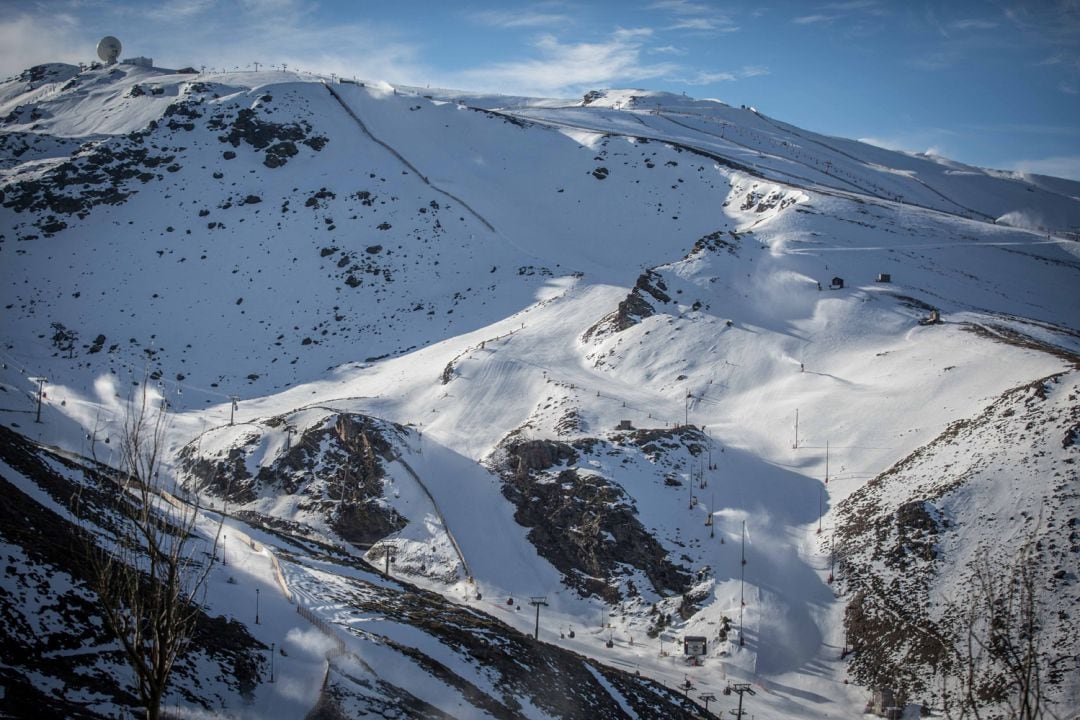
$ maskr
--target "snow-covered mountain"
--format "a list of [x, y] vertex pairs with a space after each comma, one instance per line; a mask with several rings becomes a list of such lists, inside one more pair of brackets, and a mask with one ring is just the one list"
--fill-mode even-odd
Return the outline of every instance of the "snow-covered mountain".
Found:
[[[1080, 704], [1073, 605], [1077, 591], [1077, 357], [1080, 352], [1080, 182], [986, 170], [803, 131], [750, 109], [644, 90], [595, 91], [578, 100], [534, 100], [279, 73], [188, 74], [122, 65], [88, 70], [47, 64], [0, 84], [0, 324], [3, 424], [23, 439], [106, 461], [131, 391], [144, 385], [169, 408], [169, 471], [191, 492], [228, 511], [229, 532], [252, 540], [234, 564], [284, 619], [255, 628], [232, 606], [225, 574], [216, 579], [207, 615], [232, 612], [257, 644], [297, 642], [280, 684], [214, 688], [233, 713], [293, 717], [315, 704], [329, 662], [320, 706], [354, 714], [392, 706], [407, 716], [667, 717], [688, 711], [664, 684], [696, 700], [711, 690], [725, 713], [737, 700], [720, 694], [729, 681], [753, 683], [752, 713], [765, 718], [859, 716], [872, 683], [929, 704], [941, 664], [911, 651], [909, 627], [946, 638], [976, 557], [1012, 558], [1020, 504], [1047, 549], [1038, 564], [1042, 629], [1055, 670], [1045, 686], [1057, 712]], [[321, 622], [345, 649], [329, 661], [298, 639]], [[29, 499], [40, 498], [42, 479], [5, 461], [3, 479]], [[680, 643], [695, 634], [710, 640], [702, 665], [687, 665]], [[537, 646], [519, 639], [535, 629], [529, 596], [545, 596]], [[513, 679], [515, 661], [548, 678], [538, 685]], [[549, 704], [537, 687], [586, 688]], [[26, 541], [4, 534], [28, 570]], [[387, 552], [394, 553], [393, 581], [380, 575]], [[170, 703], [209, 707], [178, 691]], [[43, 424], [34, 423], [41, 386]]]

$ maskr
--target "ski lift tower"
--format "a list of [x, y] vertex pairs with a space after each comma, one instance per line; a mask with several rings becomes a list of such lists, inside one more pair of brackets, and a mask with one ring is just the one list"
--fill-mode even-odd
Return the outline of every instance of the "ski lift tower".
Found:
[[534, 639], [538, 640], [539, 626], [540, 607], [549, 605], [545, 596], [534, 596], [530, 598], [529, 604], [536, 607], [536, 622], [535, 626]]
[[757, 694], [749, 683], [729, 683], [727, 687], [722, 691], [724, 695], [729, 696], [733, 693], [737, 693], [739, 697], [738, 709], [729, 711], [737, 720], [741, 720], [744, 714], [742, 708], [744, 692], [751, 695]]

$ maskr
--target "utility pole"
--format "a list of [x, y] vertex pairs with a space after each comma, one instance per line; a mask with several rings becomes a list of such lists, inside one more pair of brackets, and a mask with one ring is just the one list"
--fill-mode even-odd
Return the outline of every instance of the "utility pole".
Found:
[[270, 678], [269, 683], [275, 683], [274, 674], [274, 662], [275, 644], [273, 641], [271, 645], [270, 668]]
[[716, 470], [712, 462], [711, 450], [712, 448], [712, 440], [707, 428], [703, 427], [703, 431], [705, 432], [707, 438], [708, 458], [708, 469], [711, 471]]
[[253, 64], [255, 68], [255, 72], [258, 72], [260, 63], [256, 61], [254, 61]]
[[384, 554], [384, 558], [385, 564], [384, 574], [388, 577], [390, 576], [389, 570], [391, 565], [394, 561], [394, 557], [392, 557], [392, 547], [388, 542], [385, 546]]
[[690, 391], [688, 389], [684, 401], [684, 427], [689, 427], [688, 418], [688, 414], [689, 400], [693, 397]]
[[742, 706], [744, 693], [752, 695], [756, 694], [749, 683], [729, 683], [722, 693], [725, 695], [731, 695], [733, 692], [738, 693], [739, 697], [738, 709], [728, 712], [739, 720], [743, 717], [743, 713]]
[[742, 526], [742, 542], [741, 557], [740, 580], [740, 602], [739, 625], [739, 643], [740, 647], [744, 646], [743, 621], [743, 615], [745, 606], [744, 591], [745, 569], [746, 564], [745, 551], [745, 529], [746, 523], [743, 519]]
[[226, 549], [227, 535], [223, 535], [222, 548], [223, 555], [222, 556], [222, 565], [227, 567], [227, 553]]
[[260, 588], [255, 588], [256, 596], [256, 611], [255, 624], [260, 624], [259, 609], [259, 598]]
[[829, 559], [830, 561], [829, 574], [826, 582], [830, 584], [834, 581], [834, 561], [835, 557], [834, 552], [835, 528], [830, 536], [829, 543]]
[[547, 606], [549, 604], [544, 596], [534, 596], [530, 598], [529, 604], [534, 606], [536, 609], [536, 619], [534, 635], [534, 639], [538, 640], [539, 630], [539, 626], [540, 606]]
[[47, 382], [47, 378], [43, 376], [41, 377], [35, 378], [38, 383], [37, 404], [37, 411], [35, 423], [41, 424], [41, 411], [43, 396], [44, 396], [43, 389], [44, 384]]
[[817, 534], [820, 535], [822, 531], [823, 500], [823, 493], [824, 485], [819, 485], [819, 519], [817, 531]]
[[715, 501], [715, 493], [712, 493], [710, 501], [708, 523], [710, 527], [710, 538], [714, 538], [715, 534], [715, 519], [714, 515]]
[[230, 409], [230, 418], [229, 425], [232, 426], [234, 425], [234, 418], [235, 412], [238, 408], [238, 396], [234, 395], [229, 396], [231, 402]]

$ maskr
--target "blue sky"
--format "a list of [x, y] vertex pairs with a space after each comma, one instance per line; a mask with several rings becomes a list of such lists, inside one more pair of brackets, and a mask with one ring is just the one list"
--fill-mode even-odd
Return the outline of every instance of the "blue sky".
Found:
[[0, 3], [0, 75], [7, 76], [37, 62], [90, 60], [98, 37], [115, 33], [124, 43], [124, 53], [151, 56], [160, 67], [250, 68], [252, 61], [403, 83], [569, 98], [596, 87], [638, 87], [666, 90], [753, 106], [774, 117], [805, 128], [914, 152], [930, 151], [971, 164], [1044, 173], [1080, 179], [1080, 0], [915, 2], [840, 0], [832, 2], [709, 2], [705, 0], [624, 0], [620, 2], [471, 2], [240, 0], [163, 0], [157, 3], [95, 0], [20, 1]]

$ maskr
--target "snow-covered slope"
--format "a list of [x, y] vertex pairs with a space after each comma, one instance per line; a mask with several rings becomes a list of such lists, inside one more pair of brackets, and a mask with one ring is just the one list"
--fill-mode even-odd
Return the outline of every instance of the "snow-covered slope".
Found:
[[[379, 567], [390, 551], [399, 577], [532, 632], [528, 596], [545, 596], [539, 639], [675, 685], [691, 680], [693, 698], [737, 680], [756, 683], [755, 714], [762, 717], [848, 717], [860, 713], [866, 691], [848, 683], [843, 621], [852, 586], [830, 587], [827, 542], [834, 528], [855, 545], [868, 548], [865, 513], [834, 515], [833, 506], [855, 507], [879, 475], [1012, 389], [1052, 375], [1074, 383], [1073, 355], [1080, 350], [1080, 183], [984, 170], [809, 133], [745, 108], [645, 91], [600, 91], [570, 102], [347, 83], [276, 72], [193, 76], [122, 66], [84, 71], [54, 64], [0, 85], [0, 235], [3, 422], [30, 437], [86, 454], [120, 429], [127, 394], [146, 381], [170, 410], [171, 469], [190, 488], [229, 506], [238, 533], [285, 532], [297, 542], [329, 544]], [[999, 497], [998, 480], [979, 464], [962, 474], [986, 522], [961, 522], [943, 579], [1001, 529], [984, 498]], [[337, 566], [303, 577], [311, 598], [349, 592], [350, 573]], [[1037, 499], [1055, 496], [1055, 481], [1034, 466], [1018, 465], [1013, 476]], [[688, 634], [710, 638], [704, 667], [687, 666], [675, 644]], [[900, 647], [854, 679], [888, 683]], [[890, 491], [878, 502], [884, 519], [915, 496]], [[1011, 438], [978, 428], [989, 452], [1006, 454]], [[1055, 470], [1067, 476], [1077, 449], [1073, 443], [1054, 456]], [[1051, 689], [1061, 699], [1076, 697], [1075, 670]], [[41, 376], [46, 378], [42, 425], [31, 422]], [[349, 624], [339, 611], [311, 602], [325, 622]], [[1057, 527], [1069, 521], [1066, 502], [1049, 511]], [[899, 571], [873, 566], [886, 586]], [[1076, 577], [1074, 553], [1060, 567]]]

